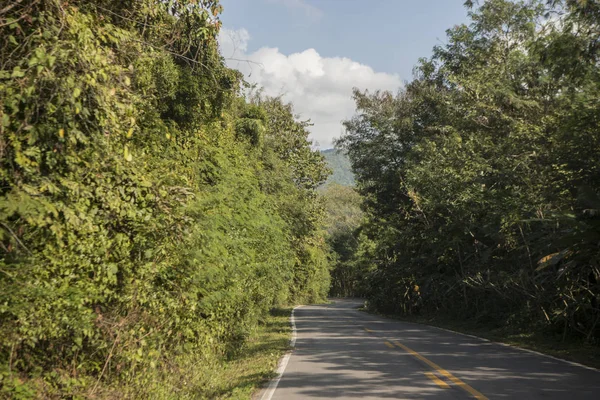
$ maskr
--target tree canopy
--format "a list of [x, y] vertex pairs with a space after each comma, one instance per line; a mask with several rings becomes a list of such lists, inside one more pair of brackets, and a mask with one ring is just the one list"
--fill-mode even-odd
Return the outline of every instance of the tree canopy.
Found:
[[369, 287], [369, 306], [381, 311], [399, 313], [440, 313], [494, 323], [521, 325], [595, 341], [600, 335], [599, 207], [600, 111], [600, 9], [596, 1], [524, 1], [490, 0], [476, 4], [468, 1], [470, 23], [449, 28], [446, 44], [434, 47], [432, 58], [422, 59], [415, 69], [415, 77], [399, 93], [354, 91], [357, 114], [345, 123], [347, 133], [337, 142], [350, 156], [368, 217], [362, 229], [367, 238], [366, 251], [356, 257], [370, 264], [364, 283]]

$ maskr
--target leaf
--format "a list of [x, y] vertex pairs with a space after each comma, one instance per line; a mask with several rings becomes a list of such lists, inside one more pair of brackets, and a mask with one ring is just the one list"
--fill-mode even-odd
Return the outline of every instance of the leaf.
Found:
[[111, 280], [115, 278], [115, 277], [118, 272], [118, 266], [115, 264], [109, 264], [107, 268], [107, 275]]
[[77, 87], [73, 90], [73, 97], [75, 98], [79, 97], [81, 93], [81, 89]]
[[568, 255], [569, 251], [564, 250], [560, 252], [553, 253], [543, 257], [537, 262], [538, 266], [535, 271], [540, 271], [550, 266], [555, 266], [563, 259]]
[[22, 69], [18, 66], [16, 66], [13, 70], [12, 75], [11, 73], [11, 78], [19, 78], [24, 76], [25, 74], [25, 72], [21, 70]]
[[132, 161], [132, 155], [129, 150], [127, 146], [125, 146], [124, 149], [124, 156], [125, 160], [129, 162]]

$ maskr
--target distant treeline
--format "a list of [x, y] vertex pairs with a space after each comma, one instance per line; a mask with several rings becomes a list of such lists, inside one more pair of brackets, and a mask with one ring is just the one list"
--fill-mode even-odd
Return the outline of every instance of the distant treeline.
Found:
[[383, 312], [426, 315], [441, 314], [499, 326], [512, 325], [598, 342], [600, 331], [600, 2], [579, 0], [531, 1], [487, 0], [476, 7], [468, 0], [470, 23], [448, 29], [446, 44], [435, 47], [431, 59], [422, 59], [415, 69], [415, 78], [398, 93], [354, 91], [358, 113], [345, 124], [347, 132], [337, 144], [350, 155], [367, 219], [351, 240], [361, 239], [349, 264], [354, 292], [367, 295], [369, 306]]
[[326, 245], [320, 229], [323, 212], [315, 190], [329, 173], [322, 156], [311, 148], [305, 123], [294, 120], [292, 107], [276, 99], [241, 96], [244, 83], [239, 73], [225, 67], [216, 42], [222, 8], [217, 0], [132, 1], [28, 0], [4, 3], [0, 8], [0, 285], [0, 398], [212, 398], [210, 374], [213, 367], [237, 350], [270, 308], [280, 303], [309, 302], [324, 298], [329, 288]]

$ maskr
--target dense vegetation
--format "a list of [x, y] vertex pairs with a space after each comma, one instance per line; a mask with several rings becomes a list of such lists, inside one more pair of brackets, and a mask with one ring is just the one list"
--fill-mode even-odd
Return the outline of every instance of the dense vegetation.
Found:
[[363, 220], [363, 213], [360, 207], [361, 203], [361, 198], [354, 188], [334, 183], [330, 183], [322, 188], [320, 192], [323, 197], [326, 211], [325, 225], [327, 232], [327, 241], [330, 250], [331, 282], [330, 295], [338, 297], [358, 296], [363, 294], [361, 285], [366, 270], [362, 268], [365, 263], [356, 256], [361, 239], [361, 224]]
[[370, 307], [383, 312], [428, 315], [441, 314], [498, 326], [511, 325], [594, 342], [600, 339], [600, 3], [587, 0], [524, 1], [488, 0], [477, 7], [468, 0], [471, 23], [448, 29], [447, 44], [435, 47], [431, 59], [423, 59], [415, 69], [415, 78], [397, 94], [354, 91], [358, 114], [346, 123], [347, 132], [338, 143], [350, 155], [367, 218], [354, 262], [370, 263], [362, 285], [366, 286]]
[[321, 155], [311, 149], [305, 123], [295, 121], [291, 107], [276, 99], [242, 97], [243, 82], [238, 72], [225, 68], [215, 39], [220, 27], [218, 0], [148, 0], [129, 2], [110, 0], [20, 0], [0, 5], [0, 318], [0, 398], [211, 398], [211, 373], [216, 365], [243, 347], [245, 339], [274, 304], [313, 301], [323, 297], [329, 288], [326, 245], [320, 229], [323, 213], [315, 189], [326, 179], [327, 169]]
[[354, 176], [352, 172], [349, 158], [344, 152], [333, 149], [321, 150], [329, 168], [332, 172], [325, 183], [320, 186], [318, 190], [324, 202], [326, 215], [325, 219], [326, 239], [329, 249], [331, 285], [329, 293], [333, 297], [362, 296], [361, 285], [364, 272], [360, 267], [365, 264], [355, 257], [360, 241], [360, 228], [363, 218], [361, 207], [361, 198], [354, 188]]
[[331, 171], [331, 175], [326, 179], [325, 186], [332, 184], [336, 184], [344, 186], [355, 186], [354, 174], [353, 174], [350, 161], [348, 157], [344, 152], [334, 149], [321, 150], [321, 153], [324, 157]]

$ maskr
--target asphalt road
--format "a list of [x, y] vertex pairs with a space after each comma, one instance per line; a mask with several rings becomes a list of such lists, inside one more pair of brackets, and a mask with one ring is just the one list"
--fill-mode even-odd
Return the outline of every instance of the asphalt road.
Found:
[[600, 372], [530, 352], [427, 326], [381, 318], [356, 310], [361, 305], [358, 301], [339, 300], [327, 305], [304, 306], [295, 310], [297, 333], [296, 347], [274, 391], [264, 392], [263, 399], [284, 400], [307, 399], [470, 399], [600, 399]]

